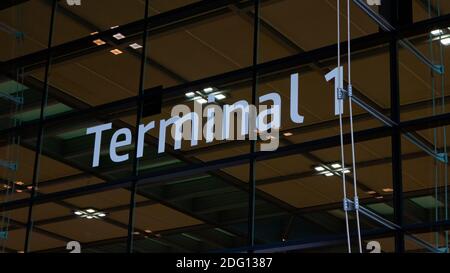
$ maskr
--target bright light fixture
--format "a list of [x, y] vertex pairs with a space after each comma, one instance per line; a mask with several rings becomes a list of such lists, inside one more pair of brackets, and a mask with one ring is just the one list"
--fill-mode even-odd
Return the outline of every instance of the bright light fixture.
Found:
[[321, 172], [325, 170], [325, 168], [321, 166], [317, 166], [316, 168], [315, 166], [315, 170], [319, 172]]
[[393, 189], [391, 188], [385, 188], [381, 190], [384, 192], [393, 192]]
[[209, 93], [215, 90], [214, 89], [213, 87], [206, 87], [208, 88], [204, 88], [203, 91], [207, 93]]
[[120, 33], [116, 33], [118, 34], [113, 35], [114, 38], [118, 40], [124, 39], [126, 37], [122, 34]]
[[450, 44], [450, 37], [446, 38], [440, 40], [441, 42], [444, 46], [449, 46]]
[[74, 214], [82, 218], [91, 219], [97, 219], [101, 218], [106, 217], [106, 213], [98, 211], [97, 210], [92, 208], [88, 208], [88, 209], [74, 211]]
[[201, 97], [196, 97], [194, 100], [201, 104], [206, 104], [208, 101], [205, 99]]
[[375, 191], [368, 191], [367, 193], [372, 195], [378, 193]]
[[443, 34], [444, 33], [441, 29], [438, 29], [431, 31], [431, 34], [435, 36], [439, 36]]
[[286, 138], [287, 137], [293, 136], [293, 133], [289, 132], [287, 132], [283, 134]]
[[327, 172], [323, 174], [328, 177], [334, 176], [334, 174], [330, 172]]
[[195, 96], [195, 92], [189, 92], [184, 95], [189, 98], [193, 98]]
[[350, 173], [350, 170], [347, 169], [342, 172], [345, 174]]
[[215, 95], [215, 98], [218, 100], [222, 100], [226, 98], [226, 96], [222, 94], [219, 94]]
[[341, 168], [341, 165], [339, 163], [335, 163], [331, 165], [332, 168], [337, 169]]
[[111, 53], [115, 55], [119, 55], [123, 53], [121, 50], [117, 49], [112, 49], [114, 50], [110, 50]]
[[101, 39], [97, 39], [92, 42], [98, 46], [100, 46], [106, 44], [106, 42], [105, 42]]
[[135, 43], [131, 44], [130, 43], [130, 47], [136, 50], [141, 48], [143, 47], [139, 44]]
[[17, 185], [22, 186], [25, 184], [21, 181], [16, 181], [15, 184]]

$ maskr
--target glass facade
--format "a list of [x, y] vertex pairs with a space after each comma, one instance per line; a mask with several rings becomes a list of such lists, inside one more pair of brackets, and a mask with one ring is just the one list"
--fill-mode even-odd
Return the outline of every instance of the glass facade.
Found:
[[[347, 7], [330, 0], [299, 1], [295, 0], [170, 0], [82, 0], [78, 1], [26, 0], [0, 3], [0, 201], [0, 252], [70, 252], [72, 242], [79, 244], [83, 253], [232, 252], [348, 252], [346, 214], [348, 218], [352, 252], [358, 252], [358, 222], [364, 251], [369, 253], [374, 242], [379, 243], [382, 252], [449, 252], [447, 128], [450, 120], [448, 108], [450, 53], [450, 1], [434, 0], [381, 0], [381, 6], [369, 6], [367, 1], [350, 1], [353, 96], [361, 102], [353, 107], [355, 166], [353, 170], [351, 135], [348, 110], [343, 115], [343, 144], [341, 148], [339, 118], [335, 114], [335, 96], [332, 82], [324, 77], [337, 67], [337, 32], [336, 13], [340, 10], [344, 37]], [[280, 125], [275, 136], [263, 134], [256, 128], [257, 139], [250, 138], [253, 127], [240, 139], [199, 140], [196, 145], [185, 139], [179, 145], [171, 136], [171, 126], [162, 126], [175, 115], [174, 108], [181, 105], [189, 108], [214, 106], [225, 107], [241, 102], [260, 106], [266, 104], [261, 100], [276, 92], [280, 100]], [[295, 123], [290, 106], [295, 105], [292, 95], [294, 74], [298, 74], [299, 90], [297, 111], [305, 119]], [[351, 200], [356, 189], [359, 195], [359, 206], [344, 210], [350, 201], [343, 199], [342, 175]], [[394, 28], [386, 31], [375, 18], [382, 18]], [[342, 44], [342, 66], [347, 69], [347, 51]], [[239, 114], [236, 110], [236, 123], [231, 126], [233, 133], [239, 133]], [[272, 141], [278, 143], [277, 148], [268, 152], [262, 148]], [[344, 166], [340, 163], [342, 150], [346, 158]], [[101, 134], [91, 130], [105, 126]]]

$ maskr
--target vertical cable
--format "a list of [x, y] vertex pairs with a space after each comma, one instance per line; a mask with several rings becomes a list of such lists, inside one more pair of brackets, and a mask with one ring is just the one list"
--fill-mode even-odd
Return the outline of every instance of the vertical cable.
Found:
[[25, 253], [29, 252], [31, 234], [33, 225], [32, 215], [34, 202], [36, 198], [39, 172], [40, 166], [40, 158], [42, 150], [44, 131], [43, 125], [45, 117], [45, 109], [47, 104], [48, 94], [50, 66], [52, 58], [52, 44], [54, 28], [54, 24], [56, 13], [57, 6], [58, 2], [57, 0], [53, 0], [53, 3], [51, 13], [48, 42], [47, 49], [47, 58], [45, 67], [44, 84], [42, 92], [38, 130], [36, 145], [36, 149], [34, 162], [33, 173], [32, 187], [30, 197], [25, 239], [24, 250]]
[[357, 227], [358, 238], [359, 250], [362, 254], [362, 243], [360, 223], [359, 208], [359, 201], [357, 185], [356, 161], [355, 148], [354, 134], [353, 121], [352, 98], [352, 89], [351, 66], [351, 23], [350, 4], [350, 0], [347, 0], [347, 31], [348, 35], [347, 42], [347, 53], [348, 59], [347, 63], [348, 67], [348, 85], [349, 105], [349, 109], [351, 137], [352, 166], [353, 177], [354, 199]]
[[[142, 46], [141, 61], [140, 70], [139, 87], [137, 101], [137, 112], [135, 129], [136, 131], [136, 135], [138, 135], [138, 129], [142, 119], [144, 103], [143, 98], [145, 86], [145, 70], [147, 54], [147, 44], [148, 24], [149, 0], [145, 0], [144, 23], [142, 38]], [[126, 253], [133, 253], [134, 233], [135, 211], [136, 198], [137, 184], [137, 180], [136, 178], [138, 174], [139, 164], [139, 160], [137, 157], [137, 152], [138, 146], [135, 141], [133, 164], [132, 169], [133, 179], [130, 191], [130, 201], [129, 214], [128, 229], [127, 238]]]
[[[250, 151], [249, 174], [249, 196], [248, 219], [248, 244], [252, 252], [253, 251], [255, 234], [255, 207], [256, 177], [256, 162], [254, 158], [254, 155], [256, 151], [256, 140], [250, 140]], [[257, 77], [258, 75], [257, 70], [259, 46], [259, 0], [254, 0], [254, 18], [253, 53], [253, 63], [252, 86], [252, 105], [257, 105]]]
[[[340, 135], [341, 162], [342, 170], [342, 175], [341, 173], [342, 181], [343, 194], [344, 200], [343, 198], [345, 217], [347, 238], [348, 253], [351, 253], [351, 245], [349, 225], [348, 212], [347, 191], [346, 187], [345, 164], [344, 144], [343, 135], [343, 130], [342, 105], [339, 101], [339, 113]], [[338, 69], [337, 82], [339, 98], [340, 100], [344, 99], [341, 93], [342, 91], [341, 80], [341, 44], [340, 35], [341, 37], [340, 28], [340, 0], [337, 0], [337, 45]]]

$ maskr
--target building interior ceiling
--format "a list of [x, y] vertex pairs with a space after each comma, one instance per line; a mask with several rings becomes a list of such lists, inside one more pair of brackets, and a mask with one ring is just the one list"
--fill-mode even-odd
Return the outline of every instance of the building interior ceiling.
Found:
[[[137, 188], [134, 252], [197, 251], [243, 247], [246, 243], [248, 198], [249, 163], [195, 175], [141, 186]], [[341, 148], [337, 146], [256, 162], [256, 243], [260, 244], [344, 234], [345, 229], [342, 207], [341, 177], [317, 175], [313, 167], [338, 161]], [[230, 5], [198, 20], [187, 20], [178, 26], [151, 29], [147, 38], [148, 52], [144, 78], [145, 89], [161, 86], [165, 89], [252, 66], [253, 55], [253, 6]], [[125, 42], [107, 40], [108, 47], [103, 50], [76, 50], [51, 63], [49, 77], [50, 93], [45, 112], [49, 116], [79, 111], [136, 96], [139, 88], [141, 50], [130, 49], [130, 43], [142, 44], [142, 33], [136, 33]], [[80, 241], [91, 252], [123, 251], [125, 247], [129, 213], [130, 189], [126, 187], [36, 205], [33, 215], [34, 224], [31, 245], [33, 251], [64, 250], [67, 241]], [[107, 111], [86, 119], [83, 115], [69, 123], [62, 120], [45, 127], [37, 191], [43, 195], [126, 178], [132, 175], [132, 161], [118, 164], [108, 161], [106, 140], [102, 152], [103, 164], [97, 168], [91, 168], [92, 139], [85, 135], [85, 128], [98, 124], [112, 121], [115, 127], [136, 127], [136, 107], [130, 106], [110, 115]], [[263, 1], [260, 11], [259, 64], [336, 44], [336, 3], [331, 0], [304, 1], [290, 0]], [[336, 59], [331, 59], [300, 66], [300, 111], [305, 117], [305, 123], [299, 126], [283, 118], [280, 139], [281, 147], [339, 135], [339, 123], [334, 115], [332, 85], [325, 81], [324, 75], [336, 66]], [[143, 0], [123, 1], [84, 0], [81, 7], [70, 7], [63, 1], [59, 2], [55, 20], [53, 45], [57, 46], [102, 31], [142, 19], [145, 5]], [[0, 51], [0, 61], [5, 62], [46, 49], [52, 0], [32, 0], [0, 11], [0, 39], [5, 50]], [[358, 189], [362, 203], [387, 219], [393, 218], [392, 187], [391, 140], [388, 136], [356, 143]], [[405, 223], [411, 224], [434, 221], [434, 210], [444, 205], [434, 198], [435, 182], [435, 160], [406, 139], [402, 139], [404, 206]], [[250, 151], [250, 141], [217, 141], [192, 147], [183, 144], [181, 152], [170, 149], [161, 156], [156, 151], [157, 131], [151, 131], [146, 138], [146, 153], [139, 164], [139, 174], [152, 173], [245, 154]], [[388, 115], [390, 109], [389, 53], [386, 44], [354, 55], [352, 63], [354, 89], [373, 106]], [[430, 69], [402, 47], [399, 55], [401, 114], [402, 122], [432, 115], [433, 82]], [[0, 80], [0, 92], [24, 94], [24, 107], [12, 116], [25, 124], [39, 119], [40, 100], [45, 73], [45, 65], [25, 67], [24, 82], [7, 76]], [[8, 196], [0, 192], [3, 202], [28, 198], [32, 182], [37, 137], [34, 130], [23, 132], [20, 145], [12, 145], [2, 139], [0, 155], [6, 155], [15, 150], [21, 166], [15, 179], [24, 183], [16, 186], [21, 191]], [[275, 91], [282, 95], [282, 117], [288, 117], [290, 71], [283, 71], [274, 75], [259, 75], [257, 88], [258, 96]], [[28, 207], [22, 207], [8, 211], [11, 227], [5, 249], [22, 251]], [[215, 87], [226, 94], [225, 104], [243, 99], [251, 101], [252, 86], [250, 77], [247, 81], [229, 82]], [[352, 40], [378, 32], [378, 26], [356, 6], [352, 5]], [[143, 123], [168, 118], [172, 107], [180, 103], [190, 104], [182, 95], [163, 98], [162, 113], [143, 118]], [[167, 1], [151, 1], [149, 14], [153, 16], [196, 2], [181, 0]], [[383, 126], [380, 122], [358, 107], [354, 111], [356, 131]], [[427, 56], [432, 50], [436, 63], [440, 53], [439, 43], [429, 44], [429, 33], [411, 38], [416, 47]], [[80, 219], [72, 212], [92, 207], [108, 214], [101, 220]], [[414, 23], [429, 18], [424, 1], [414, 0]], [[450, 78], [447, 72], [436, 89], [435, 97], [448, 96]], [[432, 147], [435, 141], [433, 128], [414, 133]], [[4, 104], [0, 116], [5, 130], [11, 127], [11, 110]], [[382, 227], [369, 219], [362, 218], [363, 228], [369, 230]], [[387, 252], [395, 246], [393, 238], [380, 239]], [[441, 1], [440, 14], [450, 14], [450, 1]], [[433, 243], [436, 233], [416, 234], [420, 238]], [[442, 129], [437, 129], [437, 144], [445, 143]], [[417, 251], [422, 247], [407, 241], [406, 250]], [[23, 35], [19, 43], [12, 31], [21, 31]], [[450, 47], [443, 47], [443, 56], [450, 56]], [[444, 67], [450, 67], [450, 58], [444, 57]], [[114, 56], [109, 49], [119, 49], [122, 53]], [[346, 145], [346, 155], [350, 156], [350, 146]]]

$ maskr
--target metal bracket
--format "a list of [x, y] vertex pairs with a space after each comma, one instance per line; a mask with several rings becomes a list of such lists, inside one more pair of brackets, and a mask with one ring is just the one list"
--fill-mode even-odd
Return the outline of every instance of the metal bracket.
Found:
[[342, 88], [338, 88], [337, 97], [338, 100], [344, 100], [346, 97], [348, 92], [346, 92], [348, 91]]
[[349, 199], [348, 198], [343, 200], [343, 208], [345, 212], [346, 210], [346, 212], [355, 210], [354, 202], [353, 202]]
[[449, 163], [448, 156], [448, 154], [446, 153], [439, 153], [437, 154], [438, 160], [439, 160], [444, 163], [447, 164]]

